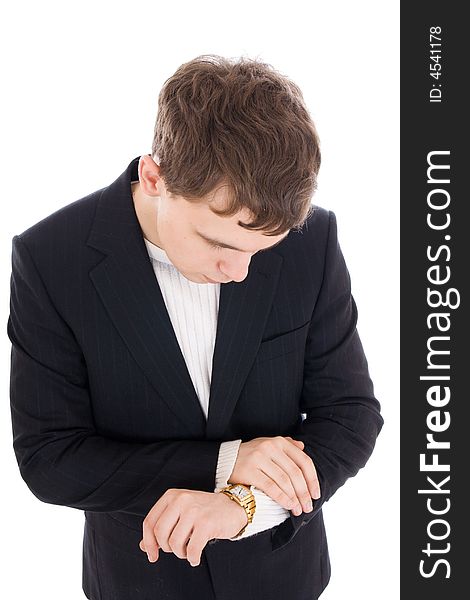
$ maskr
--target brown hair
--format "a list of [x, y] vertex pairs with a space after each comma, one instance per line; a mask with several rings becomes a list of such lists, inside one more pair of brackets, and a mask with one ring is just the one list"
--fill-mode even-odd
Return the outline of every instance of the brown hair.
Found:
[[207, 199], [219, 186], [228, 186], [228, 206], [223, 211], [210, 207], [219, 216], [232, 216], [244, 208], [249, 209], [255, 218], [250, 224], [239, 222], [243, 228], [270, 231], [270, 235], [279, 235], [292, 228], [299, 228], [314, 209], [310, 200], [317, 186], [317, 177], [321, 160], [318, 136], [299, 87], [268, 64], [243, 57], [235, 61], [213, 54], [200, 56], [180, 66], [174, 74], [166, 80], [159, 94], [157, 115], [152, 146], [152, 156], [160, 166], [160, 174], [170, 195], [183, 196], [186, 200], [195, 202]]

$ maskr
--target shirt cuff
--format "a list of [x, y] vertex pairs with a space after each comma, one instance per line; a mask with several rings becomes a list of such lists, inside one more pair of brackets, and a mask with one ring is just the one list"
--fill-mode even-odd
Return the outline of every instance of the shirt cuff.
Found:
[[263, 531], [271, 528], [286, 520], [290, 515], [289, 511], [275, 501], [263, 492], [254, 486], [249, 486], [254, 496], [256, 505], [252, 523], [248, 524], [245, 530], [241, 536], [232, 538], [227, 538], [231, 541], [237, 541]]
[[228, 486], [228, 481], [233, 471], [238, 454], [239, 447], [243, 439], [239, 439], [237, 440], [222, 442], [220, 446], [216, 471], [215, 487], [214, 492], [218, 492], [222, 488]]

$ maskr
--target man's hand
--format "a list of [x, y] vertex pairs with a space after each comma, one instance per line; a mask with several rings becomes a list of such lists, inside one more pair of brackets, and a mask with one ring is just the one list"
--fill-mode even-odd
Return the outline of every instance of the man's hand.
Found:
[[240, 444], [237, 459], [233, 470], [228, 480], [229, 484], [242, 482], [256, 487], [286, 509], [293, 509], [294, 515], [300, 515], [302, 511], [311, 512], [311, 498], [320, 499], [320, 487], [315, 467], [310, 457], [303, 452], [304, 442], [287, 437], [276, 436], [274, 437], [260, 437]]
[[202, 552], [208, 541], [215, 538], [222, 539], [227, 539], [236, 535], [248, 521], [247, 514], [243, 508], [224, 494], [173, 488], [166, 491], [148, 513], [143, 522], [143, 539], [139, 544], [140, 549], [148, 554], [149, 561], [154, 562], [158, 559], [160, 547], [164, 552], [172, 552], [179, 558], [188, 560], [193, 567], [199, 565]]

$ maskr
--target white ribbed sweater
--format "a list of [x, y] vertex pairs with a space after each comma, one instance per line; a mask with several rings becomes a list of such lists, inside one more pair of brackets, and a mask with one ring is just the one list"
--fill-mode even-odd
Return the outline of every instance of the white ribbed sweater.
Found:
[[[213, 355], [216, 333], [220, 291], [220, 284], [198, 284], [187, 279], [175, 267], [164, 250], [144, 238], [145, 243], [173, 327], [201, 406], [207, 419]], [[256, 507], [254, 518], [239, 538], [230, 538], [233, 542], [277, 525], [289, 517], [289, 512], [280, 505], [254, 486], [250, 486], [255, 497]], [[227, 485], [238, 455], [238, 450], [242, 439], [222, 442], [219, 451], [214, 492]]]

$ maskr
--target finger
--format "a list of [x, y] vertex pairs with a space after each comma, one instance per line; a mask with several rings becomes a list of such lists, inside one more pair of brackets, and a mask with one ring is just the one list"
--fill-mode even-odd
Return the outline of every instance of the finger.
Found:
[[[312, 465], [307, 465], [310, 470], [310, 476], [306, 479], [309, 490], [312, 497], [316, 500], [321, 497], [320, 482], [318, 478], [318, 473], [312, 460]], [[301, 440], [295, 440], [288, 436], [285, 438], [293, 443], [302, 450], [305, 450], [305, 443]]]
[[303, 449], [305, 445], [303, 441], [294, 439], [289, 436], [288, 436], [284, 439], [286, 439]]
[[280, 467], [283, 479], [286, 475], [290, 482], [290, 486], [294, 491], [293, 499], [295, 500], [295, 507], [291, 507], [296, 515], [300, 514], [302, 511], [309, 512], [312, 510], [310, 493], [306, 482], [304, 473], [297, 463], [285, 452], [274, 454], [271, 458], [272, 463], [268, 468], [267, 474], [278, 482], [279, 475], [273, 475]]
[[293, 508], [298, 505], [298, 500], [295, 489], [292, 483], [290, 476], [276, 463], [271, 460], [259, 466], [258, 477], [255, 485], [276, 502], [288, 510]]
[[210, 539], [207, 535], [202, 528], [195, 528], [192, 532], [189, 541], [187, 545], [186, 550], [187, 559], [191, 566], [195, 567], [199, 565], [201, 561], [201, 557], [203, 550]]
[[139, 547], [142, 551], [146, 552], [145, 546], [144, 544], [144, 540], [142, 539], [139, 543]]
[[[268, 439], [263, 448], [257, 452], [253, 452], [251, 459], [254, 460], [257, 468], [257, 477], [253, 484], [279, 504], [289, 510], [294, 509], [299, 503], [299, 499], [291, 477], [288, 471], [293, 467], [292, 461], [284, 451], [286, 446], [291, 447], [294, 451], [301, 452], [297, 445], [290, 443], [286, 444], [286, 439], [280, 436], [275, 439]], [[274, 456], [279, 457], [274, 461]]]
[[[273, 481], [264, 480], [261, 485], [258, 481], [254, 484], [259, 487], [273, 499], [287, 508], [292, 509], [295, 515], [300, 515], [302, 511], [309, 512], [313, 509], [311, 498], [317, 495], [315, 488], [316, 472], [314, 468], [312, 473], [313, 461], [299, 447], [291, 443], [286, 444], [284, 438], [281, 438], [283, 443], [270, 446], [270, 460], [258, 459], [259, 469]], [[285, 493], [289, 494], [291, 501], [295, 500], [294, 505], [281, 498], [273, 482]], [[314, 496], [310, 496], [310, 491], [307, 477], [314, 479], [312, 489]]]
[[[296, 468], [292, 467], [292, 472], [295, 478], [293, 483], [297, 494], [303, 506], [303, 502], [299, 495], [299, 491], [306, 501], [310, 501], [312, 498], [317, 499], [321, 496], [320, 486], [316, 469], [312, 459], [305, 453], [296, 451], [289, 445], [285, 447], [284, 452], [291, 460], [293, 464]], [[299, 468], [302, 474], [303, 482], [298, 479], [299, 474], [298, 470]]]
[[[321, 496], [320, 486], [317, 473], [314, 465], [309, 456], [306, 454], [307, 458], [311, 460], [311, 465], [307, 465], [307, 472], [309, 472], [309, 475], [307, 475], [306, 480], [307, 485], [312, 498], [317, 499]], [[288, 436], [284, 439], [290, 440], [296, 447], [300, 447], [303, 451], [305, 447], [305, 443], [301, 440], [295, 440]]]
[[154, 562], [158, 560], [159, 554], [159, 546], [155, 537], [151, 530], [145, 529], [143, 536], [143, 541], [142, 545], [145, 552], [147, 553], [148, 559], [150, 562]]
[[167, 507], [169, 500], [165, 493], [154, 505], [145, 518], [142, 525], [143, 531], [143, 544], [148, 556], [149, 562], [155, 562], [158, 558], [159, 545], [154, 533], [154, 528], [161, 515]]
[[176, 525], [169, 536], [168, 541], [170, 549], [179, 559], [187, 559], [187, 545], [193, 530], [193, 521], [188, 519], [180, 518]]
[[169, 539], [180, 518], [180, 509], [174, 505], [172, 506], [168, 506], [159, 518], [156, 523], [153, 530], [153, 534], [160, 548], [165, 552], [173, 552]]

